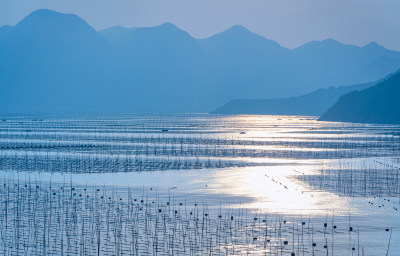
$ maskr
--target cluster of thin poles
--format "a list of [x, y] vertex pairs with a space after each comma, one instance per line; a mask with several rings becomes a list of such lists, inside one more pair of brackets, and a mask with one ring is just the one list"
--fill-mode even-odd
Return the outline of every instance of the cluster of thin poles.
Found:
[[[242, 209], [217, 210], [208, 208], [206, 204], [188, 204], [169, 198], [152, 198], [127, 191], [97, 187], [77, 187], [70, 184], [52, 184], [11, 179], [4, 177], [0, 186], [0, 254], [5, 255], [247, 255], [252, 254], [275, 255], [334, 255], [335, 249], [342, 255], [363, 255], [363, 248], [355, 237], [349, 239], [350, 247], [335, 247], [335, 238], [358, 230], [350, 226], [337, 227], [332, 220], [314, 224], [301, 218], [284, 219], [280, 215], [264, 216]], [[102, 120], [93, 119], [5, 120], [0, 125], [0, 171], [39, 171], [77, 173], [85, 173], [214, 168], [263, 164], [247, 158], [312, 159], [340, 159], [397, 156], [400, 150], [399, 130], [359, 126], [311, 125], [309, 120], [266, 124], [259, 120], [248, 121], [229, 117], [179, 116], [133, 115], [135, 116], [110, 117]], [[315, 175], [297, 175], [297, 178], [314, 186], [352, 196], [394, 196], [400, 198], [398, 166], [377, 160], [360, 169], [344, 163], [336, 169], [325, 170]], [[268, 138], [269, 135], [247, 136], [246, 132], [276, 130], [289, 129], [278, 137]]]
[[356, 197], [385, 197], [400, 198], [400, 165], [381, 158], [362, 161], [358, 164], [351, 161], [340, 161], [334, 168], [322, 169], [311, 175], [299, 172], [296, 172], [297, 179], [301, 180], [317, 188], [347, 196]]
[[243, 209], [209, 209], [206, 204], [186, 204], [170, 197], [162, 198], [151, 198], [143, 193], [138, 195], [128, 189], [122, 190], [94, 186], [86, 187], [74, 186], [70, 184], [57, 184], [34, 182], [23, 180], [3, 178], [0, 190], [0, 255], [185, 255], [322, 255], [334, 255], [335, 251], [349, 255], [355, 251], [363, 256], [363, 249], [356, 235], [350, 236], [351, 247], [335, 246], [335, 240], [347, 235], [348, 227], [337, 227], [333, 220], [312, 224], [311, 219], [293, 218], [286, 220], [278, 214], [270, 216], [259, 214]]
[[[166, 117], [136, 115], [135, 116], [101, 120], [74, 119], [70, 120], [9, 120], [0, 123], [0, 169], [8, 171], [37, 171], [82, 173], [121, 172], [155, 170], [219, 168], [238, 166], [254, 166], [263, 164], [262, 159], [331, 159], [397, 155], [400, 150], [400, 141], [396, 130], [377, 129], [366, 127], [318, 126], [298, 131], [305, 123], [295, 123], [289, 126], [293, 131], [293, 135], [289, 132], [273, 138], [248, 136], [242, 130], [262, 129], [267, 131], [277, 129], [272, 124], [247, 123], [240, 119], [196, 116], [176, 116]], [[281, 128], [287, 128], [288, 124], [284, 123]], [[338, 133], [344, 135], [340, 137], [334, 136]]]

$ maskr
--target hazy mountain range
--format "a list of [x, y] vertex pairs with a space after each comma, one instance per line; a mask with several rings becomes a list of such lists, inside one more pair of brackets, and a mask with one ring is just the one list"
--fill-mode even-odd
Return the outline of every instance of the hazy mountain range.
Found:
[[0, 113], [107, 112], [208, 112], [235, 98], [268, 98], [297, 96], [317, 89], [337, 85], [364, 83], [377, 80], [400, 68], [400, 53], [386, 49], [374, 43], [361, 47], [343, 44], [331, 39], [311, 42], [291, 50], [283, 47], [273, 41], [253, 33], [241, 26], [235, 26], [221, 33], [205, 39], [196, 39], [184, 31], [169, 23], [154, 27], [142, 28], [130, 28], [114, 27], [98, 32], [76, 15], [62, 14], [48, 10], [38, 10], [26, 17], [15, 26], [4, 26], [0, 28]]
[[326, 121], [356, 122], [361, 123], [385, 123], [400, 124], [400, 73], [397, 73], [374, 86], [360, 91], [354, 91], [344, 95], [324, 114], [323, 114], [319, 120]]
[[284, 98], [266, 99], [236, 99], [231, 101], [211, 112], [213, 114], [246, 114], [269, 115], [293, 115], [316, 116], [320, 116], [324, 113], [343, 95], [351, 91], [364, 89], [377, 84], [379, 82], [370, 82], [372, 83], [356, 84], [358, 85], [323, 88], [301, 96]]

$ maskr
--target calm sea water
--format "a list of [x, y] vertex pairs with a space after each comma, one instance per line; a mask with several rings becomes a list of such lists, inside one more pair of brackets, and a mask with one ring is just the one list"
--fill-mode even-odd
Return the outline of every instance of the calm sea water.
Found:
[[[171, 197], [186, 204], [204, 203], [215, 215], [223, 209], [247, 209], [251, 212], [270, 215], [279, 214], [285, 218], [301, 218], [324, 222], [334, 220], [340, 228], [335, 242], [341, 248], [348, 248], [361, 241], [366, 255], [385, 255], [390, 241], [390, 256], [400, 252], [399, 194], [400, 186], [398, 176], [400, 164], [400, 126], [319, 122], [314, 117], [272, 116], [225, 116], [201, 114], [191, 115], [131, 115], [90, 116], [41, 116], [7, 117], [0, 124], [0, 176], [5, 180], [59, 184], [75, 184], [81, 186], [104, 186], [123, 195], [129, 190], [148, 197], [167, 199]], [[356, 235], [347, 232], [349, 224], [359, 231]], [[324, 230], [317, 239], [324, 240]], [[393, 230], [392, 236], [385, 228]], [[341, 255], [338, 249], [335, 255]]]

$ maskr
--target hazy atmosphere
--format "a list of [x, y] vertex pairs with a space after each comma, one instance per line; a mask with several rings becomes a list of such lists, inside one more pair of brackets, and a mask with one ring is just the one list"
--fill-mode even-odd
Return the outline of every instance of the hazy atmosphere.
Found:
[[400, 2], [389, 0], [195, 0], [0, 0], [0, 255], [59, 256], [202, 256], [252, 255], [257, 256], [400, 256]]
[[1, 0], [0, 5], [0, 25], [14, 25], [24, 17], [35, 10], [44, 8], [66, 13], [73, 13], [84, 19], [92, 26], [97, 29], [102, 29], [112, 26], [119, 25], [127, 27], [139, 27], [159, 25], [166, 22], [170, 22], [187, 31], [196, 38], [204, 38], [225, 30], [234, 25], [243, 25], [252, 31], [265, 37], [276, 41], [283, 46], [293, 48], [309, 41], [333, 38], [343, 43], [362, 46], [370, 42], [376, 42], [389, 49], [400, 50], [400, 34], [396, 32], [400, 26], [400, 17], [397, 13], [400, 9], [400, 2], [396, 0], [349, 0], [252, 0], [248, 1], [238, 0], [196, 0], [192, 1], [180, 0], [120, 0], [116, 1], [104, 0], [56, 0]]

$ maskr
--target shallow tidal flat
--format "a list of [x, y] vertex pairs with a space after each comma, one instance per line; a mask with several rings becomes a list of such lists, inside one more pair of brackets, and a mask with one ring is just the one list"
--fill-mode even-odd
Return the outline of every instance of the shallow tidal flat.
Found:
[[0, 124], [0, 197], [0, 251], [2, 255], [385, 255], [398, 255], [400, 251], [399, 210], [400, 126], [319, 122], [311, 117], [273, 116], [197, 115], [143, 115], [6, 117]]

